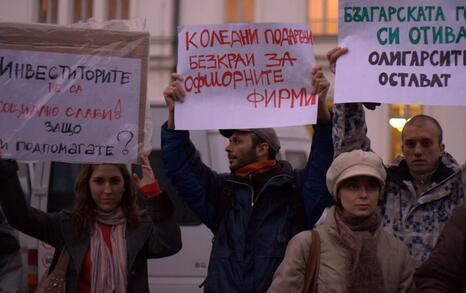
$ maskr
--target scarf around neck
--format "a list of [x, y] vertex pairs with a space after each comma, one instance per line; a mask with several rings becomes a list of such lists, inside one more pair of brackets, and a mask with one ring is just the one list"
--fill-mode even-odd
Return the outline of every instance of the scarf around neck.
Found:
[[[126, 292], [127, 279], [126, 260], [127, 249], [126, 248], [126, 218], [121, 208], [118, 208], [113, 211], [108, 213], [100, 211], [96, 211], [96, 221], [93, 233], [90, 242], [90, 253], [92, 262], [91, 275], [91, 293], [104, 293], [109, 292], [122, 293]], [[100, 223], [110, 226], [110, 239], [112, 254], [104, 241], [101, 229], [99, 226]]]
[[260, 161], [254, 162], [242, 167], [234, 172], [234, 176], [239, 177], [246, 177], [251, 174], [263, 173], [271, 170], [275, 168], [278, 164], [279, 163], [275, 160], [262, 160], [264, 161]]
[[270, 178], [279, 173], [280, 169], [278, 162], [275, 160], [265, 160], [263, 161], [258, 161], [247, 165], [235, 171], [233, 174], [238, 181], [249, 184], [253, 189], [253, 200], [255, 201], [259, 193], [264, 185]]
[[367, 218], [363, 219], [348, 216], [343, 213], [340, 208], [335, 208], [335, 217], [337, 229], [343, 244], [348, 249], [350, 256], [346, 261], [346, 293], [380, 293], [384, 292], [384, 282], [380, 263], [377, 257], [377, 242], [373, 234], [381, 224], [381, 219], [377, 212], [375, 212]]

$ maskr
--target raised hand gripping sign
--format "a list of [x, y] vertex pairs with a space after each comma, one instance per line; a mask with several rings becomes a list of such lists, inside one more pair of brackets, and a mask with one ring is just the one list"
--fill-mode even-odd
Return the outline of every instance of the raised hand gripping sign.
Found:
[[176, 105], [175, 116], [175, 128], [182, 129], [254, 128], [298, 125], [315, 123], [317, 110], [316, 98], [312, 93], [311, 79], [313, 66], [315, 62], [312, 45], [314, 40], [309, 25], [299, 24], [267, 23], [249, 23], [244, 24], [200, 25], [178, 27], [178, 63], [177, 72], [184, 77], [182, 84], [186, 94], [185, 102]]
[[466, 90], [466, 6], [464, 0], [434, 1], [409, 1], [393, 0], [387, 1], [339, 0], [339, 46], [349, 47], [349, 52], [338, 60], [335, 88], [335, 102], [354, 102], [411, 103], [430, 105], [466, 105], [466, 99], [463, 94]]
[[[86, 30], [36, 25], [13, 26], [9, 24], [0, 24], [0, 30], [3, 38], [0, 45], [0, 145], [3, 157], [30, 160], [49, 160], [71, 162], [136, 162], [139, 147], [143, 144], [143, 127], [145, 103], [145, 88], [146, 78], [144, 69], [147, 65], [148, 33], [122, 32], [99, 30]], [[21, 41], [32, 39], [38, 42], [34, 46]]]

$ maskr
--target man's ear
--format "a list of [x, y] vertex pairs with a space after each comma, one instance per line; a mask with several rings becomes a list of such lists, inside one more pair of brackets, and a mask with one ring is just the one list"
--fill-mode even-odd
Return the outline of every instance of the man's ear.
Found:
[[260, 158], [265, 157], [267, 160], [269, 153], [269, 147], [268, 143], [263, 142], [263, 143], [258, 144], [256, 147], [256, 154], [258, 158]]
[[445, 144], [441, 143], [440, 145], [440, 149], [441, 155], [443, 155], [445, 151]]

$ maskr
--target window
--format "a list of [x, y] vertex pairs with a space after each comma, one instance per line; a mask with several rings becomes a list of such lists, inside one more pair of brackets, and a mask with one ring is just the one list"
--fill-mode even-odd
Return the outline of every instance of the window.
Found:
[[338, 32], [338, 0], [309, 0], [308, 5], [308, 17], [310, 25], [314, 35], [318, 36], [321, 35], [336, 35]]
[[225, 22], [229, 23], [234, 22], [254, 22], [254, 0], [226, 0], [225, 5]]
[[53, 24], [57, 23], [58, 19], [58, 0], [39, 0], [38, 21], [38, 22], [43, 23], [53, 23]]
[[85, 21], [92, 17], [93, 17], [93, 9], [94, 1], [92, 0], [74, 0], [73, 9], [73, 22]]
[[107, 19], [129, 19], [129, 0], [108, 0], [108, 12]]

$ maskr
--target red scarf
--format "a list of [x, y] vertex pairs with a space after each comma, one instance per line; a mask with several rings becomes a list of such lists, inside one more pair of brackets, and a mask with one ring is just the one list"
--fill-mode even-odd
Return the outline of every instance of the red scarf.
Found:
[[271, 170], [275, 168], [278, 164], [276, 160], [262, 160], [264, 161], [259, 161], [251, 163], [239, 169], [234, 172], [234, 176], [239, 177], [246, 177], [251, 174], [263, 173]]

